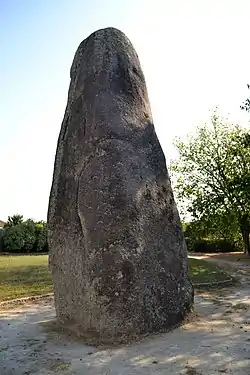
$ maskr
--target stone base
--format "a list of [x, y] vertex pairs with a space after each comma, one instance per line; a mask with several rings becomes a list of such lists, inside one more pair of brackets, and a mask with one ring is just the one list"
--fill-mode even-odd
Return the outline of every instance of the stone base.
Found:
[[58, 327], [69, 334], [75, 337], [82, 339], [85, 344], [96, 347], [100, 346], [104, 346], [111, 347], [118, 345], [123, 345], [128, 344], [142, 340], [150, 335], [158, 334], [167, 332], [177, 328], [185, 322], [190, 316], [193, 310], [193, 301], [194, 295], [192, 295], [189, 302], [184, 306], [182, 311], [177, 314], [170, 316], [166, 324], [161, 327], [158, 327], [158, 329], [152, 329], [144, 326], [144, 330], [139, 327], [135, 327], [134, 329], [126, 328], [126, 323], [124, 321], [123, 332], [114, 332], [112, 329], [101, 332], [97, 332], [96, 330], [87, 330], [80, 324], [74, 322], [61, 321], [58, 318], [56, 322]]

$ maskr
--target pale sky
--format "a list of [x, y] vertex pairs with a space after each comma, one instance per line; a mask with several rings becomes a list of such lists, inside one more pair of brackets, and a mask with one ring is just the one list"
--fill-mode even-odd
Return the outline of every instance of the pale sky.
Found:
[[81, 41], [94, 31], [100, 28], [111, 26], [119, 28], [129, 37], [137, 51], [146, 78], [156, 131], [168, 161], [176, 155], [172, 143], [174, 137], [185, 135], [196, 125], [208, 119], [208, 110], [217, 105], [223, 115], [230, 114], [230, 119], [248, 126], [250, 115], [241, 111], [240, 106], [249, 93], [246, 86], [250, 81], [250, 51], [249, 47], [250, 27], [250, 0], [66, 0], [0, 0], [0, 136], [0, 219], [5, 220], [7, 216], [17, 213], [23, 214], [25, 218], [46, 219], [49, 194], [52, 180], [54, 158], [58, 136], [65, 109], [69, 80], [69, 71], [75, 51]]

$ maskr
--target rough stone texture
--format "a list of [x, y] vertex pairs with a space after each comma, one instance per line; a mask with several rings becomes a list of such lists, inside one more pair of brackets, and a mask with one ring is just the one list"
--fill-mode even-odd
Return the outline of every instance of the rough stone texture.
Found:
[[187, 253], [178, 213], [174, 200], [163, 152], [155, 133], [144, 76], [136, 53], [130, 42], [122, 32], [113, 28], [107, 28], [94, 33], [81, 43], [75, 55], [71, 70], [71, 79], [67, 105], [58, 141], [48, 213], [50, 260], [54, 285], [56, 313], [59, 322], [82, 335], [94, 335], [97, 341], [119, 341], [123, 335], [139, 334], [164, 330], [180, 322], [193, 305], [193, 290], [187, 278]]

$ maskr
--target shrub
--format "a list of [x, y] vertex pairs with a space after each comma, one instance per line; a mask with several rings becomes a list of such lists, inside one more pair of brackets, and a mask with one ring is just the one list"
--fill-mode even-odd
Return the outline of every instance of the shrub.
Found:
[[24, 248], [25, 252], [29, 252], [33, 250], [36, 242], [36, 230], [34, 221], [30, 219], [27, 220], [27, 221], [22, 224], [21, 224], [23, 228], [24, 233], [24, 237], [25, 241]]
[[193, 221], [185, 224], [183, 226], [186, 239], [187, 245], [189, 251], [202, 252], [228, 252], [239, 251], [243, 250], [243, 246], [242, 237], [239, 231], [238, 226], [232, 215], [226, 218], [218, 215], [214, 215], [214, 221], [202, 220]]
[[3, 238], [4, 244], [4, 248], [6, 251], [13, 252], [20, 252], [24, 249], [25, 241], [25, 233], [23, 229], [23, 224], [18, 224], [18, 225], [7, 227], [4, 230]]
[[229, 252], [233, 252], [238, 250], [235, 244], [227, 240], [223, 239], [208, 239], [204, 238], [191, 241], [187, 238], [186, 240], [188, 249], [190, 251], [202, 253], [208, 253]]
[[12, 216], [10, 216], [9, 215], [8, 220], [6, 224], [5, 223], [5, 227], [9, 227], [18, 225], [19, 224], [23, 223], [23, 215], [16, 214]]
[[42, 252], [46, 252], [48, 251], [47, 238], [47, 227], [46, 223], [42, 222], [39, 222], [35, 224], [36, 232], [36, 238], [35, 251]]
[[41, 222], [35, 223], [33, 220], [29, 219], [27, 221], [20, 223], [16, 225], [6, 226], [3, 237], [4, 245], [4, 250], [10, 252], [25, 252], [48, 251], [47, 242], [47, 234], [46, 223]]

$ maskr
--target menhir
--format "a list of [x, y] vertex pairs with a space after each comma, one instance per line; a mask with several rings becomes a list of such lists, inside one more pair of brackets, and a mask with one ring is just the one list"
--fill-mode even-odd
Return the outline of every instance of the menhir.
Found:
[[179, 323], [190, 310], [193, 302], [193, 291], [187, 275], [187, 252], [179, 217], [172, 191], [164, 155], [154, 129], [145, 80], [136, 52], [127, 37], [117, 29], [107, 27], [92, 34], [79, 45], [71, 69], [71, 78], [66, 109], [58, 141], [48, 213], [48, 238], [55, 296], [55, 305], [58, 322], [81, 335], [92, 338], [96, 343], [121, 341], [135, 335], [164, 330]]

